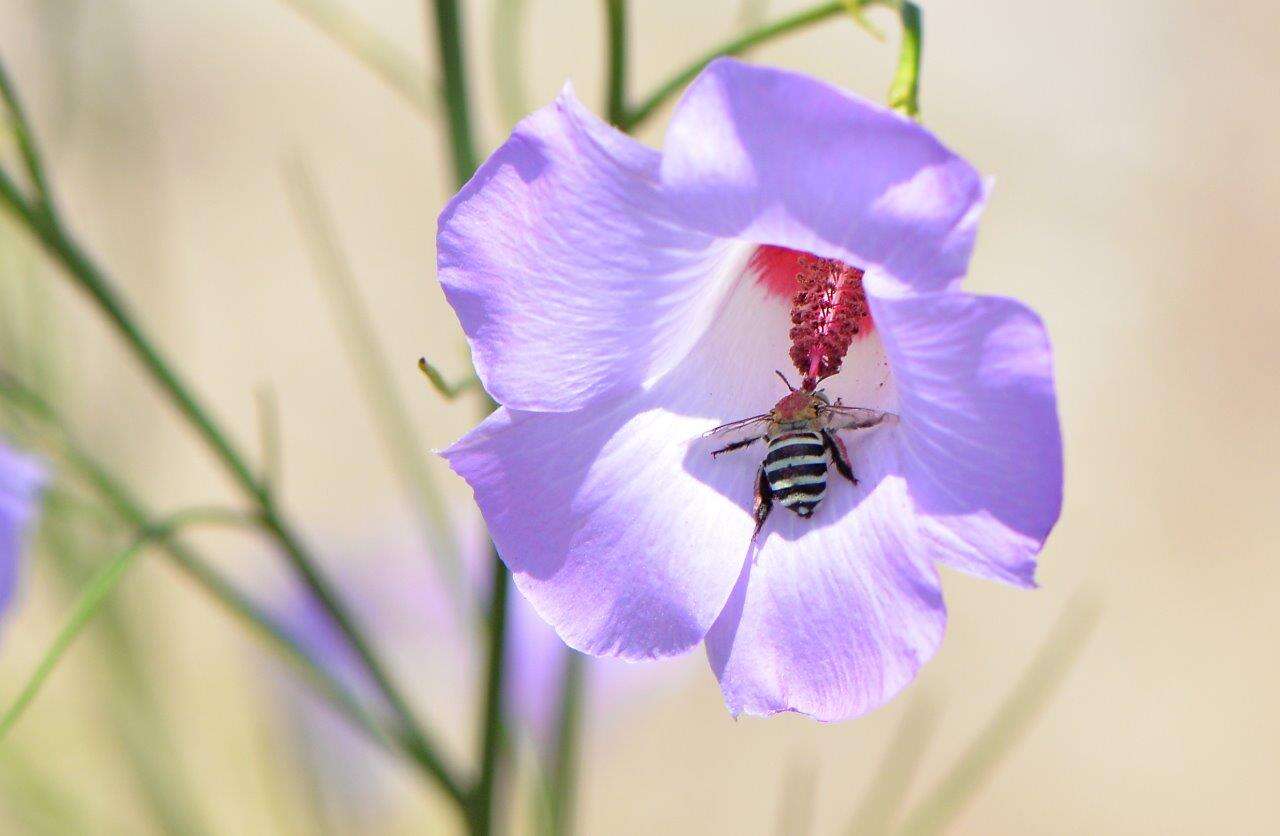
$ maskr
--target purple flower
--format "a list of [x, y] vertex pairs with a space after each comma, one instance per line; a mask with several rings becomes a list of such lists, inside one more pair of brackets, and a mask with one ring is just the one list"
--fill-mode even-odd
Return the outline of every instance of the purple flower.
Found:
[[[940, 643], [946, 617], [935, 563], [1020, 586], [1034, 586], [1035, 557], [1060, 513], [1061, 449], [1047, 333], [1034, 313], [1016, 301], [961, 291], [987, 187], [975, 170], [916, 123], [811, 78], [725, 59], [714, 63], [691, 85], [672, 118], [661, 153], [641, 145], [592, 117], [567, 88], [556, 102], [525, 119], [443, 212], [439, 224], [439, 277], [469, 339], [480, 379], [503, 407], [444, 454], [468, 482], [518, 587], [567, 644], [586, 653], [640, 659], [680, 654], [703, 641], [731, 713], [767, 714], [790, 710], [828, 721], [857, 716], [883, 703], [907, 684]], [[712, 458], [723, 442], [700, 438], [716, 425], [768, 412], [786, 392], [773, 372], [790, 365], [810, 390], [820, 379], [830, 402], [896, 414], [872, 428], [837, 431], [858, 484], [829, 471], [820, 504], [796, 502], [787, 483], [772, 485], [773, 510], [754, 539], [754, 508], [765, 444]]]
[[39, 495], [45, 480], [44, 470], [35, 459], [18, 453], [0, 441], [0, 615], [8, 610], [15, 594], [20, 568], [19, 564], [26, 532], [37, 511]]
[[[479, 680], [486, 644], [478, 634], [479, 620], [464, 619], [426, 559], [399, 545], [383, 548], [366, 546], [355, 551], [369, 555], [369, 560], [335, 562], [330, 571], [359, 622], [369, 630], [378, 649], [392, 657], [410, 692], [421, 695], [435, 716], [463, 705], [457, 694], [470, 693]], [[505, 666], [508, 710], [522, 731], [544, 757], [552, 754], [565, 666], [571, 652], [520, 596], [510, 597]], [[286, 680], [272, 682], [288, 705], [305, 747], [342, 756], [315, 759], [315, 768], [349, 808], [376, 808], [380, 779], [369, 780], [374, 751], [306, 691]], [[279, 594], [275, 613], [292, 638], [328, 671], [367, 700], [377, 700], [377, 692], [351, 648], [329, 616], [306, 591], [291, 583]], [[591, 720], [616, 715], [616, 710], [655, 688], [656, 683], [674, 684], [676, 677], [638, 676], [637, 666], [617, 660], [591, 660], [585, 671], [586, 704]], [[463, 535], [467, 565], [478, 595], [489, 575], [489, 539]]]

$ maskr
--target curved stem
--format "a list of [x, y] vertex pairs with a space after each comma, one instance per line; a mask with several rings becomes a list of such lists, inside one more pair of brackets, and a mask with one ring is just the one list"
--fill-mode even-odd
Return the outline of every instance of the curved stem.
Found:
[[54, 260], [61, 264], [68, 276], [96, 303], [158, 385], [201, 436], [247, 498], [256, 505], [262, 527], [274, 538], [292, 567], [342, 633], [396, 716], [418, 763], [460, 804], [465, 800], [459, 784], [453, 778], [382, 663], [320, 571], [299, 536], [281, 514], [273, 495], [249, 468], [246, 460], [151, 341], [105, 274], [70, 235], [50, 207], [36, 207], [23, 198], [13, 181], [0, 169], [0, 204], [6, 205], [28, 228]]
[[625, 130], [633, 130], [688, 84], [712, 61], [721, 56], [741, 54], [768, 41], [815, 24], [842, 12], [850, 12], [859, 24], [865, 26], [858, 13], [865, 7], [879, 5], [891, 8], [898, 12], [904, 32], [898, 67], [890, 90], [889, 101], [891, 107], [913, 118], [918, 115], [918, 85], [921, 43], [921, 18], [918, 6], [909, 0], [836, 0], [814, 6], [760, 27], [717, 46], [674, 75], [617, 123]]
[[437, 42], [442, 71], [443, 93], [448, 118], [451, 152], [455, 183], [459, 187], [469, 179], [479, 165], [474, 146], [468, 103], [466, 71], [462, 50], [460, 11], [456, 0], [434, 0]]
[[628, 63], [627, 20], [627, 5], [625, 0], [605, 0], [607, 33], [607, 72], [606, 115], [609, 122], [621, 128], [627, 120], [627, 85]]
[[[377, 719], [366, 711], [354, 695], [293, 639], [286, 629], [174, 534], [163, 533], [156, 542], [176, 564], [211, 595], [277, 650], [306, 678], [337, 712], [377, 743], [389, 750], [398, 747], [405, 752], [409, 748], [386, 733]], [[158, 519], [142, 505], [125, 484], [85, 450], [49, 406], [39, 395], [5, 372], [0, 371], [0, 393], [9, 402], [48, 426], [56, 436], [61, 455], [71, 469], [79, 474], [125, 524], [139, 532], [158, 529]]]
[[840, 0], [834, 0], [801, 11], [732, 39], [708, 51], [688, 66], [671, 77], [637, 106], [629, 111], [619, 124], [624, 130], [633, 130], [652, 115], [664, 103], [682, 89], [716, 58], [727, 55], [737, 55], [770, 40], [815, 24], [846, 10], [846, 4]]
[[581, 653], [569, 650], [562, 681], [559, 715], [557, 719], [556, 742], [551, 779], [550, 815], [552, 831], [560, 836], [568, 836], [572, 833], [577, 777], [578, 741], [583, 711], [584, 670], [586, 659]]
[[897, 112], [914, 119], [919, 117], [919, 77], [922, 52], [922, 23], [920, 8], [909, 0], [862, 0], [859, 5], [883, 5], [897, 11], [901, 22], [902, 36], [898, 63], [888, 96], [889, 106]]

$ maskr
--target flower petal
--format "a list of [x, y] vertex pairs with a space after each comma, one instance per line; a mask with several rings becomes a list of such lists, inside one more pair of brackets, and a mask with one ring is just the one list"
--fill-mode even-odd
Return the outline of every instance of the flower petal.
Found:
[[917, 290], [938, 290], [958, 283], [966, 270], [987, 188], [975, 170], [920, 125], [871, 102], [804, 75], [725, 59], [714, 61], [689, 88], [674, 113], [666, 137], [661, 165], [662, 184], [687, 225], [715, 236], [740, 238], [808, 251], [887, 275]]
[[1022, 586], [1034, 586], [1035, 558], [1059, 516], [1062, 498], [1062, 451], [1049, 341], [1042, 323], [1028, 307], [1009, 299], [949, 293], [887, 297], [883, 286], [872, 280], [867, 286], [871, 304], [894, 374], [901, 406], [902, 469], [921, 520], [921, 533], [937, 560], [973, 574]]
[[14, 451], [0, 440], [0, 614], [7, 609], [14, 595], [20, 571], [19, 560], [27, 527], [36, 513], [38, 498], [46, 479], [45, 469], [36, 459]]
[[699, 436], [718, 424], [767, 411], [785, 391], [771, 371], [786, 362], [788, 309], [768, 301], [768, 291], [753, 279], [734, 282], [696, 346], [680, 364], [656, 382], [573, 413], [535, 413], [500, 410], [444, 453], [453, 468], [470, 483], [500, 553], [514, 574], [517, 586], [570, 646], [587, 653], [636, 659], [677, 654], [700, 642], [728, 598], [748, 550], [753, 525], [750, 514], [756, 472], [764, 453], [760, 446], [714, 460], [709, 452], [718, 444]]
[[497, 401], [513, 409], [555, 412], [573, 410], [613, 390], [634, 386], [663, 372], [680, 359], [702, 327], [691, 325], [720, 298], [715, 287], [729, 244], [675, 225], [666, 201], [657, 195], [658, 154], [611, 128], [588, 112], [567, 87], [556, 102], [527, 117], [444, 210], [439, 220], [438, 263], [440, 281], [468, 336], [479, 378]]
[[[519, 413], [501, 409], [444, 453], [451, 466], [471, 484], [498, 550], [514, 574], [517, 587], [571, 647], [595, 655], [646, 658], [678, 654], [700, 642], [728, 596], [740, 568], [751, 529], [750, 522], [719, 492], [684, 472], [680, 439], [696, 435], [688, 417], [626, 401], [590, 414]], [[749, 497], [749, 483], [738, 488]]]
[[936, 571], [921, 550], [910, 522], [911, 510], [901, 475], [897, 473], [895, 427], [885, 426], [872, 430], [845, 434], [854, 470], [861, 481], [857, 487], [831, 472], [828, 494], [811, 519], [802, 519], [777, 506], [762, 531], [760, 549], [747, 563], [724, 611], [707, 636], [707, 652], [731, 712], [764, 715], [793, 710], [825, 722], [852, 718], [883, 704], [905, 686], [939, 646], [945, 627], [945, 611]]

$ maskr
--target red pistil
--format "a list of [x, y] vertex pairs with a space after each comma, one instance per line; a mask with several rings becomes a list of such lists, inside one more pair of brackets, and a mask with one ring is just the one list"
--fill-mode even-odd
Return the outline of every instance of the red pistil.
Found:
[[750, 265], [756, 272], [762, 285], [771, 293], [791, 299], [791, 359], [804, 379], [803, 389], [812, 391], [819, 381], [838, 372], [855, 336], [869, 334], [874, 327], [863, 286], [863, 271], [835, 259], [821, 258], [809, 253], [771, 245], [762, 245], [752, 254]]

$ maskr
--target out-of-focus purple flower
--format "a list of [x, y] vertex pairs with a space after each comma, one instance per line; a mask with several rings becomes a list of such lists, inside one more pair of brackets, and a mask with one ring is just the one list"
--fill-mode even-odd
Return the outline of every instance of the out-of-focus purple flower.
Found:
[[[480, 619], [465, 621], [427, 560], [400, 547], [380, 548], [355, 549], [363, 559], [334, 563], [330, 572], [359, 623], [369, 632], [377, 648], [393, 660], [407, 692], [422, 700], [436, 719], [461, 705], [479, 698], [484, 648]], [[519, 595], [510, 598], [506, 655], [506, 708], [524, 736], [544, 758], [552, 753], [565, 666], [571, 651]], [[379, 808], [392, 773], [373, 764], [380, 760], [372, 747], [303, 689], [286, 682], [278, 694], [286, 700], [304, 752], [341, 810], [371, 817]], [[333, 675], [373, 705], [380, 698], [355, 655], [328, 615], [300, 588], [291, 584], [275, 611], [290, 635]], [[588, 719], [616, 716], [617, 709], [678, 680], [674, 667], [664, 676], [641, 675], [635, 666], [619, 660], [591, 659], [584, 673]], [[476, 536], [466, 548], [468, 573], [478, 595], [490, 573], [488, 540]]]
[[[946, 617], [935, 562], [1020, 586], [1034, 586], [1035, 557], [1060, 514], [1061, 448], [1048, 338], [1036, 314], [1016, 301], [961, 291], [987, 187], [975, 170], [916, 123], [811, 78], [723, 59], [694, 81], [672, 117], [662, 152], [643, 146], [595, 119], [567, 89], [556, 102], [525, 119], [441, 214], [438, 245], [440, 279], [469, 339], [479, 377], [502, 408], [444, 453], [469, 484], [518, 587], [569, 645], [589, 654], [643, 659], [680, 654], [703, 642], [732, 713], [797, 711], [825, 721], [857, 716], [881, 704], [907, 684], [941, 641]], [[809, 519], [776, 505], [756, 540], [752, 511], [764, 445], [712, 459], [705, 430], [769, 410], [784, 392], [773, 372], [793, 364], [809, 386], [839, 368], [823, 385], [831, 400], [899, 415], [872, 429], [844, 433], [857, 486], [830, 472], [825, 497]]]
[[19, 453], [0, 441], [0, 615], [7, 611], [14, 597], [20, 572], [20, 559], [27, 530], [37, 512], [39, 495], [45, 481], [45, 469], [33, 458]]

